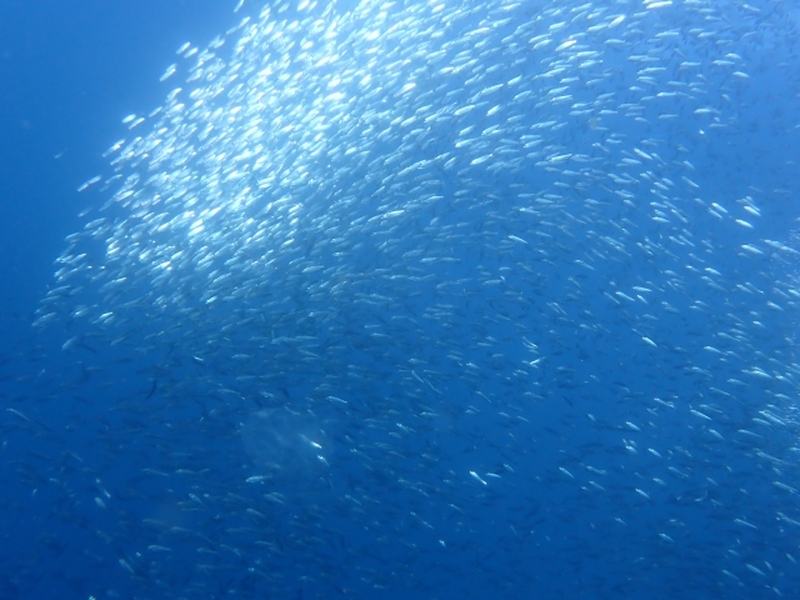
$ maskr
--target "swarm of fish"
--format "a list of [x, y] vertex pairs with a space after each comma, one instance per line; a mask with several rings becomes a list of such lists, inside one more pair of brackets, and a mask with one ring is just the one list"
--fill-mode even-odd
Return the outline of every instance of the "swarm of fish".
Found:
[[[772, 111], [758, 87], [780, 83], [797, 29], [778, 5], [702, 0], [631, 2], [411, 1], [339, 3], [303, 0], [257, 10], [203, 49], [186, 43], [161, 78], [171, 88], [162, 107], [123, 119], [128, 133], [106, 152], [113, 170], [80, 186], [96, 206], [57, 261], [55, 281], [35, 316], [45, 339], [57, 338], [65, 365], [52, 411], [69, 426], [49, 442], [56, 459], [41, 482], [76, 519], [60, 521], [88, 536], [74, 586], [94, 598], [301, 597], [505, 597], [628, 597], [657, 589], [668, 598], [800, 596], [800, 535], [795, 408], [799, 370], [793, 346], [800, 291], [793, 276], [796, 266], [779, 148], [761, 153], [757, 115]], [[6, 417], [32, 432], [34, 417], [21, 405]]]

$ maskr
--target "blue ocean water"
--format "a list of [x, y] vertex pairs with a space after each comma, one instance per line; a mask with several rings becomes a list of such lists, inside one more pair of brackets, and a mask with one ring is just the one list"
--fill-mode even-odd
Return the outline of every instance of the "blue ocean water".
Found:
[[4, 328], [22, 320], [21, 330], [26, 331], [29, 314], [50, 279], [49, 269], [41, 268], [61, 252], [64, 237], [80, 225], [77, 215], [86, 205], [75, 191], [87, 175], [104, 167], [101, 153], [119, 131], [119, 121], [130, 112], [155, 106], [163, 99], [164, 91], [154, 82], [172, 58], [177, 47], [189, 39], [209, 39], [217, 33], [219, 22], [231, 21], [232, 3], [215, 1], [120, 2], [113, 6], [100, 2], [26, 2], [10, 0], [0, 6], [0, 31], [2, 39], [2, 132], [2, 179], [3, 183], [2, 262], [4, 301], [2, 318]]
[[5, 218], [0, 222], [2, 288], [0, 598], [712, 598], [800, 597], [797, 415], [798, 207], [797, 9], [788, 3], [679, 1], [623, 2], [236, 2], [203, 0], [190, 2], [4, 2], [0, 9], [0, 178]]

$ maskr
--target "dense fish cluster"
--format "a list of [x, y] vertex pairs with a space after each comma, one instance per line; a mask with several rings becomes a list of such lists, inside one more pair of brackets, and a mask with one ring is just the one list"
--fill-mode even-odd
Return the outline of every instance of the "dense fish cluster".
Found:
[[[553, 597], [621, 598], [658, 590], [662, 597], [800, 597], [796, 403], [800, 370], [794, 348], [799, 293], [783, 149], [758, 146], [768, 117], [777, 138], [797, 115], [766, 116], [770, 101], [760, 87], [794, 84], [788, 62], [798, 30], [779, 4], [705, 0], [358, 2], [351, 6], [303, 0], [256, 11], [204, 48], [186, 44], [161, 79], [171, 88], [161, 108], [123, 120], [127, 133], [106, 154], [114, 170], [82, 185], [93, 208], [56, 263], [55, 282], [35, 315], [43, 340], [57, 340], [65, 372], [39, 375], [58, 391], [36, 405], [17, 404], [5, 419], [43, 440], [42, 460], [22, 468], [31, 486], [58, 508], [52, 518], [76, 537], [39, 540], [40, 552], [82, 596], [97, 598], [386, 598]], [[14, 576], [20, 590], [35, 579], [29, 565]]]

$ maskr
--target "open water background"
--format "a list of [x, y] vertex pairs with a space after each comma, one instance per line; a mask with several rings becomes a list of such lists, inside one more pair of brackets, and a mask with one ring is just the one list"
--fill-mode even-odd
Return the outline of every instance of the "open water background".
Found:
[[[355, 9], [277, 3], [269, 20], [294, 46], [243, 41], [239, 59], [229, 53], [262, 6], [221, 1], [7, 2], [0, 5], [0, 409], [0, 598], [717, 598], [800, 597], [796, 334], [798, 307], [798, 9], [786, 2], [680, 2], [651, 9], [640, 3], [441, 3], [441, 14], [466, 13], [443, 26], [434, 5], [409, 2], [341, 17], [341, 56], [328, 65], [317, 27]], [[255, 106], [252, 95], [205, 97], [209, 114], [175, 112], [179, 124], [213, 122], [225, 134], [186, 153], [191, 173], [178, 192], [169, 178], [104, 183], [76, 192], [92, 175], [113, 176], [105, 150], [119, 139], [190, 138], [197, 131], [154, 134], [155, 115], [131, 133], [121, 119], [163, 106], [188, 73], [174, 53], [187, 40], [202, 49], [230, 29], [220, 55], [247, 66], [261, 55], [274, 72], [246, 89], [265, 92], [264, 120], [281, 113], [282, 121], [264, 135], [261, 164], [242, 150], [240, 134], [262, 123], [237, 121], [235, 106]], [[157, 223], [155, 193], [171, 194], [172, 230], [149, 229], [144, 243], [136, 223]], [[241, 158], [218, 161], [237, 176], [197, 183], [212, 168], [198, 157], [224, 152]], [[145, 151], [131, 143], [131, 153], [114, 168], [128, 177]], [[147, 173], [178, 173], [182, 149]], [[370, 54], [377, 47], [371, 82], [355, 76]], [[163, 83], [157, 79], [175, 61], [182, 67]], [[225, 131], [212, 107], [232, 116]], [[198, 225], [203, 206], [220, 209]], [[492, 100], [471, 102], [479, 88]], [[143, 205], [130, 207], [127, 188]], [[193, 89], [212, 90], [213, 77]], [[201, 205], [181, 205], [193, 193]]]

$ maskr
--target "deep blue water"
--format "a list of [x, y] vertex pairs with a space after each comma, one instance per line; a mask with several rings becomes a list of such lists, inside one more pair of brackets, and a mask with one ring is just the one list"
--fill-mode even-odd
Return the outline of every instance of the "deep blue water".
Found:
[[[380, 3], [276, 3], [267, 18], [262, 3], [202, 0], [189, 2], [4, 2], [0, 8], [0, 290], [0, 435], [0, 598], [800, 598], [800, 510], [797, 433], [798, 205], [798, 10], [785, 3], [400, 2], [380, 8]], [[158, 81], [173, 62], [177, 73]]]
[[171, 61], [176, 48], [186, 41], [209, 41], [220, 29], [219, 23], [232, 23], [232, 2], [217, 1], [117, 2], [113, 6], [102, 2], [26, 2], [11, 0], [0, 5], [0, 22], [3, 118], [0, 122], [2, 184], [4, 216], [2, 226], [3, 327], [19, 325], [26, 332], [31, 311], [51, 277], [47, 266], [62, 249], [64, 237], [80, 225], [76, 215], [86, 204], [75, 191], [86, 178], [105, 164], [100, 155], [119, 132], [119, 121], [129, 112], [148, 109], [162, 101], [165, 89], [157, 84], [158, 76]]

